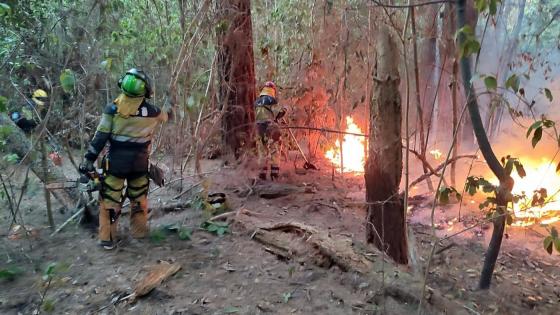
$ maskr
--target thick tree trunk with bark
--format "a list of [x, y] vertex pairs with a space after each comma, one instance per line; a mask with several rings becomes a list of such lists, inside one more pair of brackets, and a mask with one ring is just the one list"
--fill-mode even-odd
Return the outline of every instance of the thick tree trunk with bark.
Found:
[[401, 98], [399, 92], [399, 85], [400, 79], [398, 69], [399, 55], [394, 36], [390, 32], [387, 26], [383, 25], [380, 29], [377, 41], [376, 72], [374, 77], [372, 105], [370, 115], [369, 153], [365, 168], [366, 196], [368, 208], [366, 227], [368, 241], [384, 251], [398, 263], [404, 264], [408, 262], [407, 252], [406, 225], [406, 214], [402, 200], [398, 193], [402, 174], [401, 124], [402, 120], [401, 107]]
[[220, 15], [217, 38], [218, 42], [218, 77], [220, 86], [219, 95], [219, 103], [224, 111], [222, 123], [223, 143], [238, 157], [241, 148], [251, 143], [253, 138], [254, 109], [253, 105], [255, 98], [255, 79], [252, 37], [251, 6], [250, 0], [219, 0], [218, 5]]
[[[59, 183], [67, 182], [68, 180], [61, 170], [57, 167], [50, 160], [46, 160], [48, 172], [44, 173], [42, 157], [39, 144], [35, 142], [35, 148], [33, 148], [26, 134], [20, 129], [5, 115], [1, 113], [0, 118], [0, 127], [7, 127], [10, 131], [6, 140], [6, 151], [17, 154], [21, 158], [27, 156], [23, 163], [30, 165], [32, 171], [44, 184]], [[60, 189], [49, 191], [65, 208], [70, 209], [74, 208], [79, 199], [79, 195], [76, 188], [68, 188], [64, 189]]]

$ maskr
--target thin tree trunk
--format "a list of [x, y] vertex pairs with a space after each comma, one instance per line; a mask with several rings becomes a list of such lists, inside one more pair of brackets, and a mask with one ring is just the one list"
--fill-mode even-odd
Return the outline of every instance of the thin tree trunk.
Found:
[[402, 174], [403, 165], [401, 143], [401, 125], [402, 121], [401, 100], [399, 89], [400, 76], [398, 71], [399, 55], [394, 37], [386, 25], [381, 25], [376, 45], [377, 52], [376, 57], [377, 70], [374, 78], [372, 107], [370, 111], [370, 119], [369, 152], [365, 169], [366, 197], [368, 204], [368, 209], [366, 225], [366, 236], [368, 241], [384, 251], [398, 263], [405, 265], [408, 261], [406, 218], [406, 214], [401, 197], [398, 192]]
[[442, 18], [439, 13], [436, 16], [436, 26], [435, 49], [435, 58], [434, 75], [432, 76], [434, 89], [434, 99], [432, 111], [431, 123], [430, 128], [433, 136], [434, 142], [437, 146], [440, 135], [440, 122], [441, 115], [440, 98], [440, 86], [442, 75], [443, 74], [441, 70], [445, 68], [445, 62], [442, 62], [442, 60], [445, 55], [445, 51], [442, 51], [442, 47], [441, 42], [443, 39], [443, 22]]
[[180, 22], [181, 30], [182, 34], [185, 34], [186, 19], [185, 12], [186, 8], [185, 7], [185, 0], [178, 0], [180, 17]]
[[[51, 195], [49, 191], [46, 186], [47, 184], [46, 182], [44, 185], [44, 192], [46, 205], [47, 215], [48, 220], [50, 228], [53, 230], [55, 229], [55, 225], [52, 212]], [[47, 152], [44, 138], [42, 139], [40, 144], [41, 148], [41, 165], [43, 173], [44, 178], [48, 178], [48, 171], [49, 173], [48, 164]]]
[[[457, 130], [459, 112], [457, 101], [457, 87], [458, 77], [457, 79], [458, 71], [458, 65], [457, 58], [453, 58], [453, 63], [452, 71], [451, 90], [452, 111], [453, 119], [453, 130]], [[451, 163], [450, 177], [452, 186], [456, 188], [456, 162]], [[456, 159], [459, 149], [460, 141], [456, 141], [455, 146], [454, 144], [452, 155], [452, 159]], [[457, 135], [457, 139], [459, 139], [461, 135]]]
[[[475, 135], [481, 152], [494, 175], [499, 179], [500, 183], [496, 194], [497, 204], [496, 216], [493, 222], [494, 227], [490, 243], [486, 254], [479, 284], [479, 289], [488, 289], [490, 285], [493, 272], [500, 249], [505, 225], [505, 218], [504, 216], [507, 211], [508, 196], [510, 196], [514, 183], [513, 179], [507, 174], [496, 157], [489, 142], [480, 114], [474, 89], [471, 82], [472, 77], [469, 57], [462, 57], [460, 62], [463, 82], [466, 95], [467, 95], [467, 104]], [[457, 0], [457, 30], [465, 26], [465, 4], [466, 0]], [[458, 38], [459, 47], [463, 44], [466, 39], [461, 34]]]
[[[424, 119], [423, 108], [421, 103], [420, 90], [420, 83], [419, 74], [418, 59], [416, 23], [415, 20], [415, 9], [413, 6], [410, 11], [411, 15], [412, 42], [413, 46], [414, 75], [415, 77], [415, 96], [418, 119], [419, 134], [420, 142], [420, 153], [422, 158], [426, 159], [426, 144], [425, 146], [426, 139], [424, 129]], [[432, 182], [429, 176], [426, 180], [427, 185], [430, 192], [434, 190]], [[424, 164], [423, 169], [424, 174], [428, 174], [428, 170]]]
[[251, 7], [250, 0], [220, 0], [219, 5], [222, 26], [218, 30], [218, 77], [220, 86], [219, 95], [224, 114], [222, 122], [223, 143], [239, 158], [241, 148], [253, 143], [254, 116], [255, 82], [254, 62], [252, 36]]

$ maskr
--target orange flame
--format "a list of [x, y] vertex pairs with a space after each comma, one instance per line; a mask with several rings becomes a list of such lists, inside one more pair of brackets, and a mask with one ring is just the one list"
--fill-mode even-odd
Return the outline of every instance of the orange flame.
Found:
[[[560, 221], [560, 203], [558, 191], [560, 190], [560, 178], [555, 171], [555, 164], [548, 160], [544, 159], [540, 161], [533, 161], [526, 159], [521, 159], [526, 172], [527, 176], [521, 179], [514, 169], [511, 175], [515, 182], [513, 193], [519, 195], [525, 192], [527, 200], [520, 200], [519, 203], [513, 205], [513, 221], [512, 226], [523, 227], [530, 226], [536, 224], [549, 224]], [[531, 206], [533, 192], [542, 188], [546, 188], [549, 196], [545, 198], [543, 206]]]
[[[364, 172], [365, 154], [365, 138], [358, 136], [345, 133], [342, 145], [344, 172]], [[341, 160], [340, 151], [340, 144], [339, 140], [336, 140], [335, 147], [329, 150], [325, 153], [325, 157], [331, 161], [334, 165], [340, 165]], [[347, 125], [346, 132], [352, 133], [363, 134], [362, 130], [356, 125], [351, 117], [347, 115], [346, 119]]]

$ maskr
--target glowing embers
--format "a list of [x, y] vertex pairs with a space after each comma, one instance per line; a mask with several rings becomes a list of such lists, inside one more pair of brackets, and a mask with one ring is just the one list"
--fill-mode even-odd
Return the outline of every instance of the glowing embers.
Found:
[[[343, 162], [343, 168], [345, 172], [364, 172], [365, 154], [365, 138], [363, 137], [349, 134], [345, 134], [343, 140], [342, 146]], [[325, 157], [331, 161], [336, 166], [340, 166], [341, 161], [340, 150], [340, 144], [339, 140], [336, 140], [335, 147], [329, 150], [325, 153]], [[346, 119], [347, 125], [346, 132], [350, 133], [363, 134], [362, 130], [356, 125], [351, 117], [347, 115]]]
[[513, 220], [513, 226], [528, 226], [536, 224], [549, 224], [560, 221], [560, 203], [559, 199], [560, 181], [560, 177], [555, 171], [556, 164], [544, 159], [539, 162], [522, 159], [522, 162], [528, 176], [521, 179], [515, 171], [512, 172], [512, 177], [515, 181], [513, 193], [519, 195], [525, 193], [526, 197], [513, 206], [514, 215]]
[[439, 160], [442, 156], [442, 152], [438, 149], [435, 149], [428, 152], [432, 155], [435, 160]]

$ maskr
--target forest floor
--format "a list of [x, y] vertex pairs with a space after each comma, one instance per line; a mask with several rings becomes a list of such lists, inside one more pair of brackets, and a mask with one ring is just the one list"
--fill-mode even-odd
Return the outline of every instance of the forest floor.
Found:
[[[242, 167], [224, 167], [220, 161], [205, 161], [203, 169], [209, 179], [201, 183], [194, 177], [185, 180], [180, 188], [176, 182], [150, 195], [151, 207], [157, 207], [193, 184], [192, 189], [182, 197], [186, 200], [192, 199], [200, 188], [205, 186], [212, 192], [224, 192], [231, 210], [244, 209], [255, 220], [268, 223], [299, 222], [328, 233], [329, 237], [351, 239], [351, 247], [364, 249], [372, 261], [382, 262], [371, 272], [344, 271], [338, 264], [317, 262], [305, 256], [281, 257], [268, 246], [255, 240], [255, 232], [234, 215], [228, 219], [230, 232], [220, 237], [198, 227], [209, 217], [201, 210], [191, 207], [178, 211], [151, 213], [152, 238], [136, 242], [128, 237], [128, 221], [125, 215], [121, 219], [121, 240], [116, 250], [105, 251], [96, 246], [96, 232], [72, 224], [53, 237], [49, 237], [40, 184], [35, 182], [21, 204], [27, 226], [35, 231], [28, 237], [8, 237], [9, 216], [3, 210], [0, 268], [16, 268], [21, 272], [11, 280], [0, 280], [0, 314], [9, 314], [321, 314], [411, 314], [417, 310], [416, 300], [398, 293], [376, 298], [384, 289], [400, 282], [406, 287], [405, 273], [421, 281], [431, 248], [430, 214], [433, 195], [413, 194], [410, 222], [414, 237], [410, 243], [417, 249], [418, 263], [422, 270], [415, 273], [407, 267], [398, 267], [382, 259], [377, 251], [365, 243], [365, 218], [363, 176], [350, 174], [333, 176], [330, 170], [296, 172], [288, 164], [279, 183], [268, 186], [292, 189], [280, 197], [258, 195], [251, 179], [252, 172]], [[499, 257], [491, 289], [481, 292], [476, 289], [491, 225], [485, 224], [469, 230], [443, 242], [432, 260], [427, 286], [454, 306], [449, 309], [427, 308], [425, 313], [502, 314], [557, 314], [560, 300], [560, 257], [556, 253], [550, 257], [542, 248], [543, 231], [538, 228], [509, 230]], [[177, 263], [183, 268], [148, 295], [135, 301], [118, 299], [131, 293], [135, 284], [144, 276], [146, 268], [161, 261]], [[437, 235], [452, 234], [468, 227], [481, 218], [478, 208], [467, 202], [463, 205], [461, 222], [457, 221], [459, 204], [436, 208]], [[176, 233], [163, 233], [167, 226], [176, 224], [192, 229], [191, 240], [181, 240]], [[42, 277], [51, 262], [56, 262], [49, 285]], [[60, 224], [70, 215], [57, 213], [55, 219]], [[414, 295], [420, 296], [419, 290], [413, 289]]]

